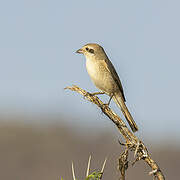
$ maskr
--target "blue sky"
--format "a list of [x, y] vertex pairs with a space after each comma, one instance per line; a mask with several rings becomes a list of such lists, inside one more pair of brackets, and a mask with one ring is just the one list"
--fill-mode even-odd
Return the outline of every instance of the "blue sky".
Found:
[[[59, 113], [65, 116], [67, 114], [78, 119], [83, 116], [82, 120], [77, 121], [78, 125], [87, 123], [92, 126], [96, 122], [99, 117], [104, 118], [99, 112], [96, 107], [85, 101], [75, 94], [63, 90], [63, 88], [69, 85], [75, 84], [92, 92], [96, 90], [89, 78], [85, 68], [85, 59], [82, 55], [75, 54], [75, 51], [85, 44], [92, 42], [98, 43], [103, 46], [114, 65], [121, 79], [123, 85], [128, 106], [143, 133], [153, 134], [160, 136], [166, 136], [179, 137], [180, 113], [179, 115], [180, 85], [180, 55], [179, 51], [180, 45], [180, 20], [179, 1], [155, 0], [147, 1], [143, 0], [131, 1], [101, 1], [93, 0], [89, 1], [77, 0], [78, 1], [43, 0], [19, 1], [6, 0], [0, 2], [0, 20], [1, 24], [0, 33], [0, 81], [1, 85], [0, 92], [0, 114], [3, 116], [9, 116], [22, 113], [39, 115], [54, 114]], [[112, 102], [112, 107], [116, 108]]]

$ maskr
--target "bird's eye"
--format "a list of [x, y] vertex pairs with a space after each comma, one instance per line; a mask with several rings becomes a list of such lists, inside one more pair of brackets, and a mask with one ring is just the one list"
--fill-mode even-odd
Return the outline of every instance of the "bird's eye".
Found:
[[94, 53], [94, 50], [93, 49], [89, 49], [90, 54], [91, 53]]
[[85, 48], [86, 50], [87, 51], [91, 53], [94, 54], [94, 50], [87, 47]]

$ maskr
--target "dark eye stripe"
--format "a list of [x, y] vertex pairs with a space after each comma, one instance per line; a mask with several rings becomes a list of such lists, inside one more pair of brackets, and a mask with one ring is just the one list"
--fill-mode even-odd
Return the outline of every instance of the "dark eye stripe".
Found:
[[94, 53], [94, 50], [92, 49], [87, 48], [89, 47], [84, 48], [87, 49], [85, 50], [91, 53]]
[[89, 49], [90, 54], [91, 53], [94, 53], [94, 50], [93, 49]]

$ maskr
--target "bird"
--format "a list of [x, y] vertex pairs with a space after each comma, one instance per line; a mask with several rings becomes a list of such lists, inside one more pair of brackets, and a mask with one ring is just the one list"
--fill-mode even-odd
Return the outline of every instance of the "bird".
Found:
[[108, 106], [109, 105], [112, 98], [114, 101], [118, 106], [121, 110], [127, 121], [133, 132], [134, 132], [138, 131], [138, 127], [135, 122], [128, 109], [126, 105], [126, 101], [122, 85], [119, 77], [113, 65], [106, 54], [103, 48], [99, 44], [93, 43], [88, 43], [81, 48], [76, 51], [76, 53], [79, 53], [84, 55], [86, 59], [86, 68], [89, 75], [92, 81], [95, 85], [95, 86], [101, 91], [96, 93], [92, 93], [92, 95], [105, 94], [107, 94], [110, 98], [108, 102]]

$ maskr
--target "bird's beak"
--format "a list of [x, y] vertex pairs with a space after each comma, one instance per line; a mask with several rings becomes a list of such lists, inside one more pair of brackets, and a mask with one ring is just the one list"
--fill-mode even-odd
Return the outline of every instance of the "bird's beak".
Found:
[[83, 50], [81, 49], [77, 50], [76, 53], [78, 53], [83, 54]]

